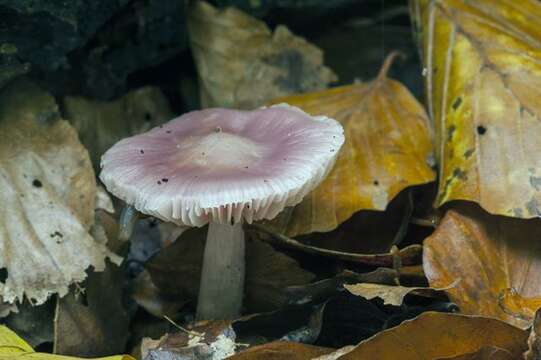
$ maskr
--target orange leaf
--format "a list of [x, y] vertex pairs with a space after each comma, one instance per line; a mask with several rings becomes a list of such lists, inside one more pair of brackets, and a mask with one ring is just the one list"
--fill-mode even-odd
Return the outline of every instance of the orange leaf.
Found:
[[276, 221], [287, 223], [286, 229], [280, 229], [290, 236], [332, 230], [356, 212], [363, 209], [384, 210], [389, 202], [404, 188], [433, 181], [435, 175], [426, 161], [433, 155], [427, 116], [423, 108], [404, 85], [385, 76], [394, 56], [390, 56], [386, 61], [379, 76], [371, 82], [355, 84], [312, 93], [285, 97], [274, 100], [273, 103], [285, 102], [298, 107], [313, 115], [324, 114], [339, 121], [344, 128], [346, 140], [340, 152], [335, 166], [329, 176], [291, 212], [283, 212], [289, 219], [280, 218]]
[[384, 331], [360, 343], [354, 350], [337, 359], [344, 360], [370, 360], [374, 359], [383, 360], [391, 359], [410, 360], [416, 360], [448, 358], [478, 351], [485, 347], [497, 347], [505, 350], [511, 354], [514, 359], [520, 358], [526, 347], [527, 333], [522, 330], [496, 319], [445, 313], [427, 312], [412, 320], [405, 321], [401, 325]]
[[448, 211], [436, 231], [425, 241], [423, 259], [425, 273], [432, 287], [444, 287], [458, 280], [456, 286], [446, 291], [449, 296], [465, 313], [496, 317], [522, 328], [528, 327], [532, 316], [541, 302], [535, 298], [541, 296], [541, 243], [536, 239], [541, 232], [541, 220], [523, 220], [490, 215], [472, 203], [458, 208]]

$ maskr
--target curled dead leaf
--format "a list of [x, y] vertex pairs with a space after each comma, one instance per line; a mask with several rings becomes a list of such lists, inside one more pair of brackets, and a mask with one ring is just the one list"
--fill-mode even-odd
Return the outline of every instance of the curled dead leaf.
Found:
[[326, 88], [328, 84], [336, 79], [336, 75], [329, 69], [323, 65], [323, 54], [320, 49], [301, 38], [294, 35], [284, 26], [278, 26], [273, 33], [265, 23], [252, 17], [233, 7], [220, 10], [203, 1], [196, 1], [189, 10], [187, 21], [190, 34], [190, 42], [198, 72], [202, 107], [229, 107], [251, 109], [262, 105], [273, 98], [290, 94]]
[[474, 204], [468, 203], [448, 211], [437, 229], [424, 243], [423, 261], [424, 271], [432, 287], [444, 287], [456, 281], [456, 286], [445, 291], [464, 313], [496, 317], [522, 328], [528, 327], [534, 313], [539, 308], [541, 293], [541, 279], [538, 275], [541, 270], [541, 244], [534, 238], [541, 233], [541, 219], [527, 220], [490, 215]]
[[[283, 102], [296, 106], [313, 115], [325, 115], [339, 121], [343, 126], [346, 139], [333, 169], [326, 179], [290, 212], [283, 212], [277, 220], [283, 223], [285, 228], [280, 231], [290, 236], [333, 230], [359, 210], [385, 210], [388, 204], [399, 192], [408, 187], [434, 181], [435, 175], [429, 164], [433, 149], [427, 116], [422, 106], [401, 82], [387, 78], [387, 71], [395, 55], [391, 55], [386, 61], [378, 77], [371, 82], [355, 84], [312, 93], [289, 96], [273, 100], [273, 104]], [[280, 217], [288, 216], [285, 220]]]
[[454, 285], [444, 288], [414, 287], [410, 287], [391, 285], [367, 283], [359, 283], [357, 284], [345, 284], [344, 287], [345, 288], [354, 295], [361, 296], [369, 300], [375, 298], [381, 298], [384, 304], [398, 306], [402, 305], [405, 295], [412, 294], [431, 297], [436, 296], [443, 291], [453, 287]]
[[541, 16], [541, 3], [535, 0], [513, 1], [483, 0], [416, 0], [411, 2], [413, 16], [419, 28], [426, 74], [426, 89], [429, 111], [435, 125], [437, 157], [439, 161], [439, 189], [436, 203], [440, 205], [452, 200], [468, 200], [477, 202], [490, 213], [523, 218], [538, 217], [541, 213], [541, 170], [539, 163], [541, 120], [541, 28], [538, 21]]

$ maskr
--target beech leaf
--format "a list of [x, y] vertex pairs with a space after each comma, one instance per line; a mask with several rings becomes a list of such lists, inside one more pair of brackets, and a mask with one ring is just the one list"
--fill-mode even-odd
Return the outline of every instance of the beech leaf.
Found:
[[490, 213], [522, 218], [533, 218], [541, 215], [541, 164], [539, 154], [541, 150], [541, 40], [541, 2], [535, 0], [513, 1], [485, 0], [413, 0], [412, 14], [418, 26], [426, 75], [426, 89], [429, 113], [435, 127], [437, 156], [439, 164], [439, 186], [436, 204], [441, 205], [452, 200], [470, 200], [478, 203]]
[[470, 203], [448, 211], [434, 233], [424, 243], [423, 261], [424, 271], [432, 287], [445, 287], [456, 281], [455, 286], [445, 291], [452, 301], [456, 303], [464, 313], [495, 317], [523, 328], [528, 327], [535, 312], [541, 306], [541, 245], [536, 237], [541, 233], [541, 219], [527, 220], [490, 215], [474, 204]]
[[323, 65], [323, 52], [302, 38], [294, 35], [284, 26], [280, 25], [272, 32], [265, 23], [252, 17], [233, 7], [220, 10], [203, 1], [196, 1], [190, 9], [187, 20], [192, 51], [198, 71], [201, 102], [202, 107], [228, 107], [250, 109], [261, 106], [273, 98], [295, 93], [311, 91], [326, 88], [329, 83], [336, 80], [336, 75], [328, 68]]
[[286, 228], [281, 231], [290, 236], [319, 232], [331, 231], [359, 210], [385, 210], [388, 204], [399, 192], [408, 187], [434, 181], [435, 175], [429, 164], [433, 149], [427, 116], [423, 108], [406, 87], [397, 81], [387, 78], [387, 72], [395, 55], [391, 55], [386, 61], [378, 77], [371, 82], [333, 88], [319, 92], [290, 96], [273, 100], [273, 104], [283, 102], [296, 106], [313, 115], [324, 114], [339, 121], [343, 125], [346, 140], [340, 151], [334, 168], [324, 181], [291, 211], [280, 214], [274, 223], [283, 223]]
[[57, 106], [51, 96], [26, 80], [22, 80], [10, 84], [0, 92], [0, 204], [0, 268], [7, 269], [7, 279], [0, 284], [0, 296], [7, 302], [22, 301], [25, 295], [32, 303], [41, 304], [52, 294], [57, 293], [61, 296], [66, 294], [71, 283], [82, 281], [86, 276], [85, 270], [92, 265], [97, 272], [104, 269], [106, 256], [117, 262], [121, 259], [110, 252], [104, 244], [97, 241], [88, 233], [93, 225], [96, 194], [96, 183], [88, 153], [79, 141], [75, 130], [65, 121], [59, 118]]

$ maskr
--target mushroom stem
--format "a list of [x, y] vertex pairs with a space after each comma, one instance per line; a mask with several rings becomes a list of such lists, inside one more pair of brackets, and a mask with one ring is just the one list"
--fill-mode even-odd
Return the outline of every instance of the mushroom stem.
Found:
[[233, 225], [210, 222], [204, 254], [203, 264], [197, 309], [197, 320], [214, 319], [233, 319], [239, 316], [241, 308], [244, 289], [245, 257], [245, 248], [244, 231], [240, 222]]

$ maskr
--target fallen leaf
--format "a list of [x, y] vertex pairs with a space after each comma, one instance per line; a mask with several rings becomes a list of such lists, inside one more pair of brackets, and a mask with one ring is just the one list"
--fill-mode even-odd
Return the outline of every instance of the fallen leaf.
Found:
[[339, 154], [334, 168], [321, 184], [309, 194], [289, 213], [284, 212], [281, 216], [287, 216], [285, 228], [282, 232], [290, 236], [333, 230], [359, 210], [385, 210], [389, 202], [401, 191], [410, 186], [428, 183], [436, 178], [429, 164], [433, 149], [427, 116], [423, 108], [406, 87], [397, 81], [387, 78], [387, 72], [394, 56], [390, 55], [384, 64], [378, 77], [370, 82], [338, 87], [318, 92], [285, 97], [273, 100], [272, 104], [284, 102], [296, 106], [313, 115], [324, 114], [339, 121], [344, 128], [346, 140]]
[[534, 319], [532, 326], [530, 330], [530, 334], [528, 340], [528, 350], [525, 352], [524, 357], [525, 360], [537, 360], [541, 359], [541, 310], [537, 310]]
[[365, 273], [357, 273], [347, 270], [345, 270], [333, 277], [317, 281], [309, 284], [294, 286], [290, 286], [285, 289], [287, 294], [288, 304], [293, 305], [298, 305], [308, 303], [320, 303], [333, 296], [338, 292], [343, 290], [344, 286], [349, 286], [346, 284], [353, 284], [361, 282], [379, 283], [390, 284], [394, 284], [399, 275], [395, 270], [386, 268], [379, 268], [371, 272]]
[[280, 25], [272, 32], [265, 23], [252, 17], [233, 7], [220, 10], [203, 1], [196, 1], [189, 10], [187, 20], [192, 51], [198, 71], [201, 102], [202, 107], [227, 107], [249, 109], [261, 106], [271, 99], [281, 96], [326, 88], [329, 83], [336, 80], [334, 73], [323, 65], [323, 55], [322, 51], [302, 38], [295, 36], [284, 26]]
[[[424, 270], [431, 287], [446, 287], [458, 280], [457, 285], [446, 291], [452, 301], [456, 303], [464, 313], [496, 317], [517, 326], [524, 328], [529, 326], [533, 313], [538, 308], [530, 309], [521, 307], [526, 305], [538, 306], [539, 302], [518, 301], [516, 297], [532, 298], [541, 296], [541, 279], [538, 275], [541, 270], [541, 243], [532, 240], [541, 233], [541, 219], [527, 220], [490, 215], [473, 203], [468, 203], [448, 211], [440, 224], [433, 234], [425, 240], [423, 256]], [[510, 288], [517, 294], [511, 297]]]
[[386, 306], [387, 305], [401, 306], [406, 295], [411, 294], [423, 296], [434, 297], [439, 293], [449, 288], [438, 289], [425, 287], [411, 287], [387, 285], [382, 284], [364, 283], [360, 283], [358, 284], [344, 284], [344, 288], [353, 294], [359, 296], [361, 296], [367, 299], [381, 298]]
[[69, 295], [57, 300], [54, 327], [54, 352], [60, 354], [85, 357], [99, 355], [99, 356], [122, 352], [125, 348], [128, 338], [129, 319], [122, 302], [123, 272], [118, 266], [108, 263], [105, 271], [90, 274], [85, 283], [86, 306], [82, 300], [82, 295], [77, 293], [79, 289], [73, 290]]
[[506, 350], [516, 359], [521, 357], [526, 345], [527, 335], [524, 331], [497, 319], [463, 315], [431, 312], [427, 312], [414, 319], [406, 321], [396, 327], [381, 332], [357, 345], [354, 350], [338, 358], [343, 360], [350, 359], [354, 360], [371, 359], [387, 360], [385, 359], [417, 360], [447, 358], [477, 351], [484, 347], [493, 346]]
[[64, 99], [63, 103], [65, 116], [78, 131], [81, 141], [88, 150], [93, 164], [98, 169], [101, 155], [118, 141], [123, 138], [144, 132], [162, 123], [171, 119], [173, 115], [166, 98], [158, 88], [152, 87], [144, 87], [130, 92], [117, 100], [106, 102], [81, 97], [69, 96]]
[[541, 14], [541, 3], [535, 0], [513, 1], [483, 0], [474, 1], [460, 0], [414, 0], [412, 4], [412, 14], [419, 29], [426, 75], [426, 91], [430, 115], [435, 125], [437, 157], [439, 161], [439, 188], [436, 204], [441, 205], [452, 200], [468, 200], [477, 202], [490, 213], [523, 218], [533, 218], [541, 215], [541, 169], [538, 157], [541, 147], [539, 140], [541, 132], [541, 32], [539, 21]]
[[311, 345], [302, 344], [294, 342], [279, 341], [253, 347], [239, 353], [229, 358], [231, 360], [248, 360], [252, 359], [265, 360], [304, 360], [309, 359], [330, 353], [335, 350]]
[[22, 301], [24, 296], [36, 304], [41, 304], [52, 294], [57, 293], [61, 296], [66, 294], [71, 283], [82, 281], [86, 277], [85, 270], [91, 266], [99, 272], [105, 268], [104, 260], [107, 256], [116, 261], [121, 260], [109, 251], [104, 244], [98, 243], [90, 236], [89, 231], [94, 221], [96, 190], [95, 178], [87, 152], [78, 140], [76, 131], [66, 121], [59, 119], [57, 106], [51, 96], [28, 81], [23, 80], [10, 83], [0, 94], [0, 201], [3, 205], [0, 210], [0, 268], [7, 270], [7, 278], [0, 283], [0, 296], [7, 302]]
[[[27, 343], [11, 330], [5, 326], [0, 325], [0, 360], [13, 360], [17, 359], [32, 360], [83, 360], [80, 358], [36, 352]], [[96, 358], [93, 360], [135, 360], [131, 356], [125, 355], [118, 355], [100, 358]]]
[[393, 267], [393, 264], [398, 261], [403, 265], [413, 265], [421, 263], [422, 250], [422, 246], [417, 244], [410, 245], [396, 252], [392, 252], [377, 254], [367, 254], [347, 252], [330, 249], [322, 248], [305, 244], [299, 241], [276, 232], [269, 231], [266, 227], [256, 224], [250, 226], [264, 236], [260, 237], [263, 241], [312, 254], [340, 260], [355, 263], [377, 266], [382, 266]]
[[205, 321], [197, 324], [193, 326], [171, 334], [165, 334], [162, 338], [157, 341], [147, 339], [143, 339], [141, 351], [143, 360], [177, 359], [191, 359], [195, 360], [214, 359], [224, 359], [234, 354], [236, 346], [235, 340], [236, 336], [229, 321]]
[[[249, 238], [246, 244], [246, 277], [244, 305], [248, 313], [255, 312], [271, 311], [287, 303], [287, 297], [284, 289], [289, 286], [309, 283], [314, 279], [314, 275], [302, 269], [295, 260], [275, 250], [269, 244]], [[207, 227], [187, 229], [173, 244], [164, 248], [146, 263], [145, 267], [150, 274], [152, 280], [161, 293], [169, 299], [175, 299], [175, 302], [183, 302], [196, 299], [198, 293], [203, 253], [207, 231]], [[180, 284], [178, 279], [184, 279]]]

